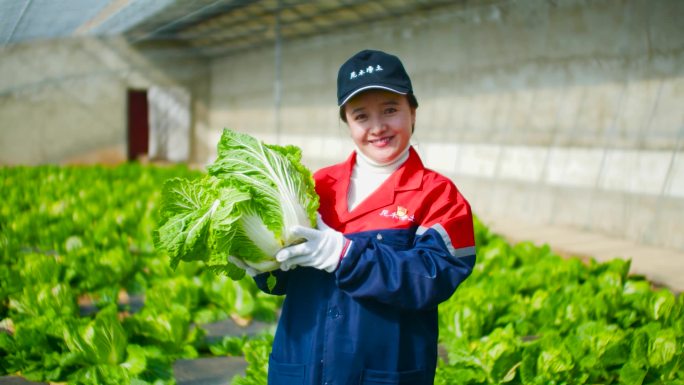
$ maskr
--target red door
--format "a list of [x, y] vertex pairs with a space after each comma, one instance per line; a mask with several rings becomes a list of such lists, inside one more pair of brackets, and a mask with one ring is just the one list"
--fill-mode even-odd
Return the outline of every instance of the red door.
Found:
[[128, 90], [127, 102], [128, 124], [128, 161], [137, 160], [140, 156], [148, 153], [149, 132], [147, 90]]

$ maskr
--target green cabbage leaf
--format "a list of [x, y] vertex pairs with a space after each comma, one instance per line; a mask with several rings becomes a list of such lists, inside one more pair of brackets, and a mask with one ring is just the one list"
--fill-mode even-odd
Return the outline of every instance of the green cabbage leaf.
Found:
[[208, 174], [197, 179], [172, 178], [163, 185], [160, 213], [160, 222], [156, 235], [156, 247], [169, 255], [171, 265], [174, 269], [180, 261], [201, 260], [214, 272], [238, 279], [244, 275], [244, 271], [229, 261], [229, 255], [264, 273], [280, 267], [274, 256], [282, 248], [300, 241], [291, 234], [292, 227], [296, 225], [314, 227], [319, 201], [311, 173], [301, 162], [301, 150], [294, 146], [282, 146], [266, 144], [249, 135], [225, 129], [218, 145], [217, 158], [208, 168]]

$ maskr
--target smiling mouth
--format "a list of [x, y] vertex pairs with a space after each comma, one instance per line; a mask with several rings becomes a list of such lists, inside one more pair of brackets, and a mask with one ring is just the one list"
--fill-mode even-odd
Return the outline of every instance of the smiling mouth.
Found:
[[386, 137], [378, 139], [368, 141], [369, 143], [378, 146], [382, 146], [386, 145], [390, 142], [393, 137], [391, 135], [390, 137]]

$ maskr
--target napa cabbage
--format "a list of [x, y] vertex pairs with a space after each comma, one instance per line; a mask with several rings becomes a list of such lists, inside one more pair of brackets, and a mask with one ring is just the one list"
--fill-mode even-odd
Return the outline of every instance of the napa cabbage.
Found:
[[311, 173], [301, 162], [301, 150], [294, 145], [282, 146], [266, 144], [249, 135], [225, 129], [217, 147], [217, 159], [207, 167], [208, 174], [196, 179], [173, 178], [165, 182], [162, 191], [160, 211], [160, 223], [155, 237], [157, 248], [168, 254], [173, 268], [181, 261], [201, 260], [213, 271], [225, 274], [235, 279], [240, 278], [245, 272], [229, 261], [227, 256], [233, 256], [259, 271], [266, 272], [277, 269], [279, 265], [274, 256], [279, 249], [300, 241], [290, 232], [294, 225], [314, 227], [319, 203]]

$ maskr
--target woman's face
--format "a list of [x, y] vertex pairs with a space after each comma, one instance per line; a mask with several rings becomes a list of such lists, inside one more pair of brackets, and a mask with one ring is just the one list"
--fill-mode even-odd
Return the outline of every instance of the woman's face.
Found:
[[410, 107], [406, 96], [383, 90], [374, 89], [357, 94], [345, 104], [345, 113], [351, 136], [358, 149], [368, 158], [380, 164], [387, 164], [397, 159], [408, 146], [412, 132], [412, 128], [415, 122], [415, 108]]

